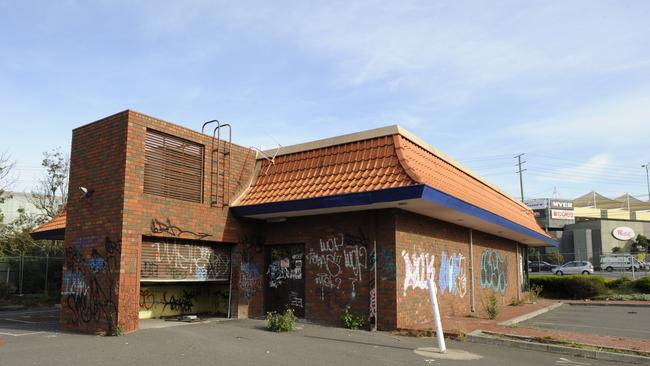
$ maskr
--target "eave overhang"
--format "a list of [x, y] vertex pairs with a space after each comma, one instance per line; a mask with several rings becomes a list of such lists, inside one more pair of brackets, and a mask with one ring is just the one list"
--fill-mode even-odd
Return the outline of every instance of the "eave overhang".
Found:
[[392, 188], [373, 191], [342, 194], [303, 199], [231, 207], [232, 212], [237, 216], [270, 221], [291, 217], [391, 208], [397, 208], [477, 230], [515, 241], [528, 246], [559, 246], [556, 241], [529, 228], [513, 222], [491, 212], [471, 204], [424, 184]]

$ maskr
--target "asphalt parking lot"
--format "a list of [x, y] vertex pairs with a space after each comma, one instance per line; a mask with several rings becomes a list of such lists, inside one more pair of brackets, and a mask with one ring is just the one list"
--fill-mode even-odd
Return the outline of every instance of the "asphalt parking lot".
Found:
[[41, 308], [37, 309], [14, 311], [6, 311], [0, 312], [0, 340], [4, 337], [20, 337], [39, 334], [53, 333], [58, 331], [58, 324], [59, 310], [54, 308]]
[[626, 306], [573, 305], [565, 304], [553, 310], [521, 323], [520, 326], [527, 326], [592, 334], [645, 339], [650, 339], [650, 307]]
[[[415, 353], [423, 348], [435, 346], [435, 339], [398, 336], [385, 332], [350, 331], [345, 329], [305, 324], [300, 324], [300, 330], [284, 334], [275, 334], [264, 329], [265, 322], [254, 320], [217, 320], [195, 323], [170, 323], [162, 327], [159, 320], [154, 328], [143, 323], [145, 329], [120, 337], [105, 337], [58, 332], [47, 317], [40, 326], [25, 316], [52, 317], [51, 312], [20, 314], [0, 313], [3, 320], [0, 330], [0, 364], [4, 366], [21, 365], [79, 365], [91, 363], [105, 365], [131, 365], [154, 364], [160, 366], [184, 364], [201, 365], [353, 365], [357, 366], [376, 365], [581, 365], [608, 366], [615, 363], [514, 348], [463, 342], [447, 341], [447, 348], [455, 354], [468, 354], [476, 357], [472, 360], [454, 360], [442, 359], [434, 354]], [[14, 320], [28, 321], [22, 323]]]

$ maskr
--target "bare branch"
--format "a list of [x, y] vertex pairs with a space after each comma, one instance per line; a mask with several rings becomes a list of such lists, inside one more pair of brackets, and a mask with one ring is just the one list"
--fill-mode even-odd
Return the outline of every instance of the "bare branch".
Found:
[[30, 202], [39, 210], [44, 221], [51, 219], [59, 213], [67, 201], [68, 187], [69, 159], [59, 149], [43, 152], [43, 160], [41, 164], [45, 169], [43, 175], [31, 192]]

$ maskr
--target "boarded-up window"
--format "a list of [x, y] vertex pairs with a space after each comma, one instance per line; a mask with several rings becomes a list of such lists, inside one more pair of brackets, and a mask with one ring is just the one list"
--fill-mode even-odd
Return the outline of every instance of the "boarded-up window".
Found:
[[171, 239], [159, 238], [147, 238], [142, 241], [141, 281], [150, 282], [176, 282], [229, 281], [231, 268], [230, 257], [231, 250], [229, 245], [211, 244], [203, 242], [188, 242], [178, 243]]
[[145, 193], [194, 202], [202, 202], [204, 147], [200, 145], [183, 139], [152, 130], [147, 130], [145, 146], [144, 189]]

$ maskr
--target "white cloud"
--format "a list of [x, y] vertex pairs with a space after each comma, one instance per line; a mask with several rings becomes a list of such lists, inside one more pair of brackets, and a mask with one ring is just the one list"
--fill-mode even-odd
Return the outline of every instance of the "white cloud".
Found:
[[553, 180], [557, 181], [560, 176], [562, 179], [563, 183], [584, 183], [589, 182], [595, 178], [601, 177], [611, 166], [612, 158], [611, 154], [599, 154], [592, 157], [585, 163], [569, 167], [561, 168], [554, 171], [551, 176], [554, 178], [543, 178], [541, 179]]
[[520, 144], [529, 146], [542, 143], [549, 146], [589, 146], [602, 149], [613, 149], [625, 146], [632, 147], [647, 144], [650, 133], [650, 91], [640, 90], [629, 94], [619, 95], [607, 101], [587, 104], [576, 108], [572, 110], [562, 111], [550, 117], [509, 127], [506, 131], [509, 137], [517, 139]]

